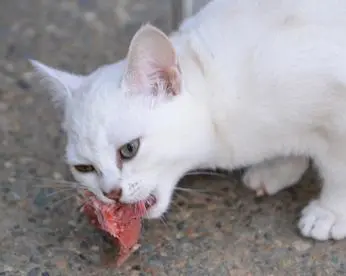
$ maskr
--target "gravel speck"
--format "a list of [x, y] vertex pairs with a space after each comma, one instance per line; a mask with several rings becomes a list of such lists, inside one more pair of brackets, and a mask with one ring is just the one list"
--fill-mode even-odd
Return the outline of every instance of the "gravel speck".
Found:
[[3, 112], [8, 110], [8, 105], [2, 102], [0, 102], [0, 112]]
[[97, 15], [93, 12], [85, 12], [84, 15], [85, 20], [90, 23], [95, 21], [97, 19]]
[[53, 174], [53, 178], [56, 180], [60, 180], [64, 178], [63, 177], [62, 174], [58, 172], [54, 172]]
[[31, 86], [30, 85], [28, 82], [22, 79], [18, 79], [20, 80], [16, 80], [18, 81], [16, 82], [18, 86], [19, 87], [24, 90], [29, 90]]
[[94, 245], [91, 247], [91, 251], [98, 252], [100, 250], [99, 246]]
[[30, 270], [27, 274], [27, 276], [39, 276], [40, 272], [40, 269], [38, 268], [34, 268]]
[[298, 252], [302, 252], [306, 251], [312, 247], [312, 244], [311, 243], [300, 240], [296, 240], [298, 241], [294, 241], [292, 245], [293, 245], [293, 246]]
[[11, 168], [13, 165], [10, 161], [6, 161], [4, 164], [4, 167], [7, 169]]

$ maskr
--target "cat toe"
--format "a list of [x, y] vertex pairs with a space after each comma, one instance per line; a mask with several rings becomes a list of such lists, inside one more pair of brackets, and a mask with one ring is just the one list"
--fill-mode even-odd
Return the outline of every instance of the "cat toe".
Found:
[[276, 175], [273, 175], [270, 170], [266, 170], [257, 168], [250, 168], [245, 174], [243, 177], [243, 181], [244, 185], [250, 189], [255, 191], [257, 196], [259, 197], [267, 195], [272, 195], [279, 191], [283, 185], [282, 183], [281, 185], [280, 179], [276, 179]]
[[318, 200], [314, 200], [307, 206], [303, 209], [301, 218], [298, 224], [300, 231], [303, 236], [312, 238], [316, 240], [324, 241], [330, 239], [338, 240], [342, 239], [346, 237], [346, 217], [339, 217], [331, 211], [323, 207]]

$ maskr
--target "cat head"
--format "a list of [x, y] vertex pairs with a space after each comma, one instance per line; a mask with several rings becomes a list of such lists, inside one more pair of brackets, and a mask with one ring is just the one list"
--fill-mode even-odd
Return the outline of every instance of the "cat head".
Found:
[[113, 190], [121, 190], [121, 201], [127, 203], [142, 201], [150, 201], [153, 205], [148, 210], [148, 218], [160, 217], [168, 208], [175, 187], [180, 178], [189, 170], [195, 168], [208, 153], [209, 128], [204, 108], [194, 100], [185, 88], [177, 55], [171, 42], [165, 34], [151, 25], [145, 25], [139, 29], [131, 41], [127, 57], [118, 63], [101, 67], [87, 76], [76, 75], [52, 68], [35, 61], [31, 61], [45, 85], [52, 93], [54, 101], [63, 111], [64, 117], [62, 126], [67, 135], [66, 160], [76, 181], [88, 189], [105, 202], [110, 202], [106, 195]]

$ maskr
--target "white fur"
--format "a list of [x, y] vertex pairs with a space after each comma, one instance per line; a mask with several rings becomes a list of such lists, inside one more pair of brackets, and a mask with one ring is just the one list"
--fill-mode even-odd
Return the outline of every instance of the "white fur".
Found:
[[[322, 240], [330, 238], [339, 239], [346, 237], [346, 100], [346, 1], [336, 0], [214, 0], [195, 16], [186, 20], [179, 30], [171, 36], [172, 45], [159, 30], [147, 25], [140, 29], [130, 47], [128, 57], [116, 64], [104, 66], [88, 76], [72, 77], [36, 63], [35, 67], [46, 79], [53, 78], [54, 89], [61, 100], [65, 114], [64, 127], [68, 135], [67, 160], [69, 164], [92, 164], [101, 171], [101, 175], [92, 174], [82, 175], [72, 170], [76, 179], [102, 197], [102, 192], [118, 188], [123, 189], [122, 202], [133, 202], [147, 198], [150, 194], [154, 194], [159, 202], [149, 210], [148, 218], [160, 217], [168, 208], [174, 188], [181, 176], [189, 170], [201, 167], [220, 167], [231, 170], [239, 166], [256, 164], [266, 162], [251, 169], [244, 178], [246, 185], [258, 191], [264, 188], [270, 195], [297, 182], [307, 167], [307, 157], [311, 157], [318, 167], [324, 181], [321, 196], [304, 209], [299, 226], [303, 235]], [[132, 161], [124, 162], [122, 170], [116, 166], [116, 150], [124, 144], [141, 136], [141, 145], [137, 156]], [[178, 95], [170, 96], [165, 91], [165, 83], [159, 82], [159, 72], [173, 67], [181, 83]], [[158, 82], [158, 93], [152, 93], [152, 81]]]
[[258, 196], [262, 196], [266, 194], [272, 195], [287, 187], [291, 186], [295, 184], [299, 181], [301, 177], [308, 167], [309, 163], [308, 158], [300, 156], [289, 156], [287, 157], [280, 157], [271, 159], [267, 161], [262, 162], [249, 168], [246, 172], [243, 177], [243, 181], [246, 186], [251, 189], [255, 190]]

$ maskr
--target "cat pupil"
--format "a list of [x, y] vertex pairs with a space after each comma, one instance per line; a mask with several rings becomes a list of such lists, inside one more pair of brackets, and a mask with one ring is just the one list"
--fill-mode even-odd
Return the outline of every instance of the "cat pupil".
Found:
[[132, 153], [133, 151], [133, 145], [132, 144], [128, 144], [127, 147], [127, 151], [128, 149], [129, 153]]
[[121, 157], [128, 160], [134, 157], [136, 154], [138, 150], [139, 146], [139, 140], [137, 139], [135, 140], [130, 142], [126, 144], [119, 150]]

